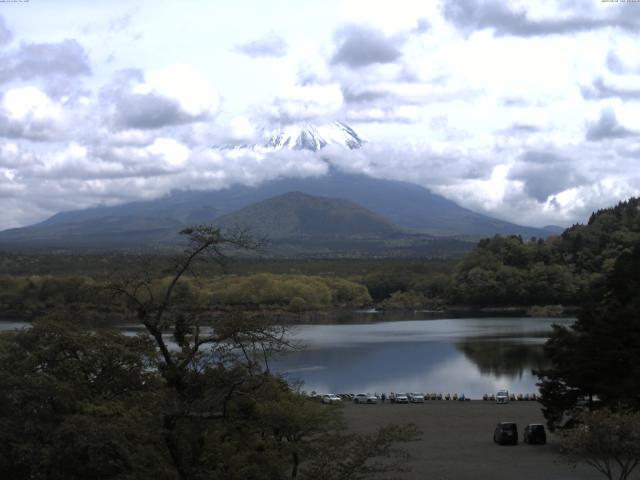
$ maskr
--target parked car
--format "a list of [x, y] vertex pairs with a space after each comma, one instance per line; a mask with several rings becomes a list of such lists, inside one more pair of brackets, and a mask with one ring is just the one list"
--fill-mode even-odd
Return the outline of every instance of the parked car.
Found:
[[513, 422], [499, 422], [494, 431], [493, 439], [495, 443], [497, 443], [501, 445], [506, 444], [512, 444], [516, 445], [518, 441], [517, 425]]
[[496, 393], [495, 400], [497, 404], [509, 403], [509, 392], [506, 390], [500, 390]]
[[408, 394], [409, 401], [412, 403], [424, 403], [425, 401], [425, 396], [421, 393], [417, 392], [413, 392]]
[[342, 399], [338, 396], [334, 394], [326, 394], [322, 396], [321, 401], [324, 404], [331, 404], [340, 403]]
[[396, 393], [395, 398], [395, 403], [409, 403], [409, 397], [404, 393]]
[[544, 425], [540, 424], [529, 424], [524, 428], [523, 439], [524, 443], [533, 444], [546, 444], [546, 433]]
[[376, 404], [377, 402], [377, 397], [371, 394], [367, 393], [358, 393], [354, 398], [354, 402], [357, 403], [365, 403]]

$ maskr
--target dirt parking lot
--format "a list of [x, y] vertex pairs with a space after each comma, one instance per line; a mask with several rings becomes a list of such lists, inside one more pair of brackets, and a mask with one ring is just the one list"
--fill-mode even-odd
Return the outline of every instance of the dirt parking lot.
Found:
[[[423, 431], [421, 440], [406, 445], [412, 456], [411, 464], [412, 472], [400, 476], [407, 479], [468, 480], [507, 478], [521, 480], [594, 480], [603, 478], [590, 467], [582, 465], [574, 469], [563, 462], [558, 452], [557, 439], [547, 431], [548, 441], [546, 445], [529, 445], [522, 442], [522, 433], [527, 423], [544, 423], [539, 403], [535, 402], [513, 402], [502, 406], [491, 402], [478, 400], [465, 402], [447, 401], [427, 401], [423, 404], [393, 404], [363, 405], [346, 402], [344, 410], [346, 421], [352, 430], [365, 432], [390, 423], [414, 423]], [[517, 446], [501, 446], [493, 443], [492, 437], [495, 424], [500, 421], [515, 421], [518, 425], [519, 442]]]

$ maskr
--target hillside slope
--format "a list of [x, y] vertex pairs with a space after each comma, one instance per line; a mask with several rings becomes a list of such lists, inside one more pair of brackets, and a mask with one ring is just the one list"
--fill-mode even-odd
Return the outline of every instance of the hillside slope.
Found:
[[338, 237], [351, 238], [355, 237], [384, 238], [399, 233], [399, 230], [384, 218], [350, 201], [333, 198], [312, 196], [301, 192], [290, 192], [248, 206], [229, 214], [220, 217], [213, 222], [223, 227], [246, 227], [257, 234], [273, 239], [291, 238], [312, 236], [323, 237]]

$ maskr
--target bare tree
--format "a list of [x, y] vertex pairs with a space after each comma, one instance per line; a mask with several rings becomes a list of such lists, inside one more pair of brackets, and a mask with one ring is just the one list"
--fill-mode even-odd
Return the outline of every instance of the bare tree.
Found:
[[[199, 318], [201, 311], [184, 292], [181, 285], [186, 276], [196, 276], [194, 268], [200, 261], [213, 261], [224, 269], [227, 250], [255, 250], [262, 245], [244, 230], [224, 232], [214, 226], [200, 225], [182, 230], [180, 234], [186, 237], [188, 245], [182, 254], [174, 258], [172, 266], [165, 272], [167, 276], [163, 282], [148, 268], [111, 283], [109, 288], [139, 320], [155, 342], [158, 351], [157, 368], [169, 387], [164, 417], [165, 444], [180, 479], [194, 478], [205, 462], [206, 442], [212, 429], [223, 428], [227, 421], [232, 421], [231, 406], [254, 399], [274, 382], [268, 375], [258, 375], [268, 369], [267, 357], [271, 351], [281, 349], [286, 345], [284, 327], [271, 325], [265, 318], [236, 312], [217, 317]], [[258, 358], [264, 358], [264, 365], [258, 365]]]
[[[254, 239], [247, 230], [223, 231], [207, 224], [183, 229], [180, 234], [187, 238], [188, 245], [182, 254], [174, 259], [172, 267], [167, 271], [168, 283], [158, 290], [157, 281], [149, 269], [144, 269], [129, 277], [111, 283], [109, 288], [118, 297], [124, 300], [126, 306], [133, 312], [155, 341], [161, 357], [160, 370], [169, 383], [180, 392], [185, 388], [185, 376], [188, 369], [197, 368], [201, 351], [205, 346], [218, 351], [220, 362], [229, 351], [241, 352], [250, 371], [255, 371], [257, 358], [261, 358], [268, 370], [267, 352], [282, 349], [286, 344], [284, 339], [285, 329], [281, 326], [276, 326], [258, 315], [248, 317], [237, 312], [221, 318], [210, 318], [205, 330], [198, 318], [198, 309], [188, 300], [180, 299], [180, 284], [186, 275], [195, 275], [194, 267], [198, 261], [213, 261], [224, 270], [227, 260], [226, 250], [256, 250], [262, 245], [262, 241]], [[170, 331], [178, 349], [172, 350], [165, 334]]]

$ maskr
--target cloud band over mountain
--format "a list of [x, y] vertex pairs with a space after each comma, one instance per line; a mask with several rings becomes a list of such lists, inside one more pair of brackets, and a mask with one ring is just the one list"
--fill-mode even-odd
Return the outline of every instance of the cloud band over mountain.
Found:
[[[313, 17], [279, 16], [265, 4], [255, 4], [250, 18], [236, 5], [158, 5], [154, 15], [143, 0], [124, 6], [90, 5], [86, 14], [65, 15], [53, 6], [39, 3], [0, 12], [0, 229], [32, 223], [59, 211], [161, 196], [175, 189], [223, 188], [238, 183], [253, 185], [281, 176], [318, 176], [333, 168], [420, 184], [469, 208], [503, 218], [535, 225], [581, 221], [594, 209], [640, 193], [639, 154], [640, 5], [545, 1], [510, 4], [489, 0], [464, 0], [436, 3], [405, 0], [389, 5], [359, 0], [329, 1]], [[260, 143], [262, 132], [304, 124], [320, 125], [334, 121], [342, 121], [370, 141], [357, 151], [328, 146], [320, 152], [214, 150], [213, 146]], [[46, 29], [34, 19], [48, 18]], [[301, 6], [290, 2], [291, 13]]]

